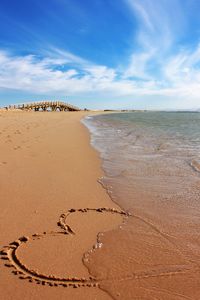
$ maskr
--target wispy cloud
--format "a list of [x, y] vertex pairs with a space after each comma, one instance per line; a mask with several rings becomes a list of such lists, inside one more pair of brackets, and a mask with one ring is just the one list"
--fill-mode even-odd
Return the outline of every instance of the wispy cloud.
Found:
[[[136, 36], [132, 42], [132, 54], [129, 60], [129, 64], [125, 73], [127, 77], [136, 76], [137, 73], [139, 78], [140, 77], [144, 79], [157, 75], [154, 69], [161, 70], [166, 57], [171, 53], [173, 45], [176, 41], [177, 36], [181, 37], [181, 30], [183, 30], [185, 26], [185, 21], [179, 0], [174, 0], [172, 6], [172, 1], [135, 0], [124, 0], [133, 13], [133, 17], [137, 19], [138, 23], [138, 29]], [[176, 13], [173, 13], [175, 9]]]
[[[128, 93], [133, 92], [133, 88], [131, 82], [125, 81], [118, 81], [116, 78], [116, 71], [105, 66], [93, 64], [85, 60], [67, 52], [57, 50], [57, 53], [61, 53], [60, 58], [56, 58], [48, 57], [40, 59], [37, 57], [32, 55], [24, 56], [12, 56], [5, 52], [0, 52], [0, 88], [3, 88], [35, 92], [40, 93], [51, 93], [56, 92], [62, 94], [72, 94], [94, 92], [104, 92], [118, 94], [127, 91]], [[71, 64], [76, 63], [75, 68], [71, 68]]]
[[183, 34], [186, 24], [186, 20], [184, 11], [182, 7], [182, 1], [178, 0], [163, 0], [159, 1], [149, 0], [124, 0], [129, 7], [132, 11], [134, 16], [138, 21], [138, 26], [139, 26], [137, 35], [139, 43], [143, 44], [144, 47], [151, 45], [158, 46], [162, 43], [162, 51], [170, 47], [177, 35], [181, 36]]

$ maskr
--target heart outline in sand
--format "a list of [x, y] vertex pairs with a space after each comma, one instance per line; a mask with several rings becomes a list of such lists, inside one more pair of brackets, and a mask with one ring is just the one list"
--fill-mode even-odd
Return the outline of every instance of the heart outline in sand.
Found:
[[89, 278], [69, 277], [63, 278], [52, 275], [45, 275], [38, 272], [34, 270], [31, 270], [21, 262], [17, 255], [17, 251], [23, 243], [28, 243], [29, 241], [43, 238], [46, 236], [64, 235], [75, 234], [72, 228], [66, 223], [66, 219], [73, 213], [79, 212], [86, 213], [90, 211], [97, 213], [113, 213], [122, 215], [124, 217], [128, 217], [129, 213], [113, 208], [104, 208], [82, 208], [78, 209], [70, 208], [66, 213], [62, 213], [59, 218], [57, 225], [60, 227], [61, 231], [56, 231], [44, 232], [41, 234], [34, 234], [30, 237], [23, 236], [16, 240], [12, 242], [7, 246], [4, 246], [0, 253], [0, 258], [5, 261], [5, 266], [13, 269], [12, 272], [14, 275], [18, 275], [20, 279], [25, 279], [30, 282], [34, 282], [38, 284], [46, 285], [51, 286], [59, 286], [66, 287], [70, 286], [75, 288], [82, 287], [98, 287], [100, 283], [96, 279], [90, 276]]

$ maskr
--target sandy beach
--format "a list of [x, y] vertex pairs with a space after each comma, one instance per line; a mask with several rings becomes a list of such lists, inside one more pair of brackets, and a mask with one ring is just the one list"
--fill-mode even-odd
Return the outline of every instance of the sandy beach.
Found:
[[[200, 295], [199, 260], [199, 174], [196, 170], [198, 161], [192, 159], [192, 164], [182, 165], [182, 160], [172, 164], [173, 159], [163, 156], [161, 161], [156, 156], [149, 161], [136, 159], [130, 164], [128, 148], [124, 148], [124, 139], [118, 137], [125, 130], [116, 130], [116, 121], [111, 135], [109, 131], [112, 123], [108, 122], [103, 130], [103, 123], [99, 127], [96, 138], [92, 132], [92, 142], [96, 149], [106, 147], [111, 152], [101, 152], [101, 156], [91, 145], [91, 137], [88, 130], [81, 121], [86, 115], [100, 112], [41, 112], [1, 111], [0, 116], [0, 145], [1, 149], [0, 168], [0, 199], [1, 203], [0, 218], [0, 294], [2, 300], [21, 299], [57, 299], [95, 299], [150, 300], [157, 299], [166, 300], [193, 299], [198, 300]], [[132, 143], [134, 139], [128, 126], [124, 134]], [[148, 148], [142, 147], [143, 151]]]
[[[96, 180], [103, 175], [98, 154], [90, 145], [90, 138], [88, 130], [79, 122], [88, 112], [61, 113], [29, 112], [0, 112], [0, 145], [1, 149], [0, 168], [0, 197], [1, 205], [0, 218], [1, 272], [0, 294], [2, 300], [22, 299], [110, 299], [110, 296], [100, 289], [95, 279], [90, 277], [87, 269], [82, 262], [83, 254], [95, 247], [97, 234], [101, 232], [115, 228], [121, 223], [122, 219], [119, 208], [110, 199], [106, 192]], [[111, 211], [110, 208], [115, 208], [116, 212]]]

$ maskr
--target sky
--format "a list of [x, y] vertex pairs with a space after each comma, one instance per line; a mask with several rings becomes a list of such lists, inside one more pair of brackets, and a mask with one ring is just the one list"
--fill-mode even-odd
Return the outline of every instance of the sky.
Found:
[[49, 99], [66, 101], [82, 108], [100, 109], [200, 109], [200, 20], [199, 16], [200, 6], [200, 0], [34, 0], [0, 0], [0, 106], [11, 104]]

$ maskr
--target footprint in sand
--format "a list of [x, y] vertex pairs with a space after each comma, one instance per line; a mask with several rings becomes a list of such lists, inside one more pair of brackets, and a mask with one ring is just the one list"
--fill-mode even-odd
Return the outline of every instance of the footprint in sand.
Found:
[[12, 149], [16, 150], [21, 149], [21, 146], [16, 146]]
[[19, 130], [17, 130], [13, 133], [16, 134], [21, 134], [21, 131]]
[[[36, 233], [29, 237], [23, 236], [12, 242], [8, 246], [4, 246], [0, 253], [0, 258], [5, 261], [5, 266], [11, 269], [13, 274], [18, 276], [21, 279], [27, 280], [35, 283], [50, 286], [56, 286], [66, 287], [70, 286], [74, 288], [87, 286], [88, 287], [99, 287], [99, 282], [95, 278], [84, 276], [75, 276], [74, 271], [76, 269], [72, 262], [71, 268], [70, 265], [70, 261], [73, 255], [68, 253], [66, 247], [66, 240], [69, 241], [68, 247], [76, 242], [76, 245], [81, 248], [81, 236], [86, 235], [87, 238], [87, 220], [94, 212], [97, 216], [94, 219], [102, 218], [102, 214], [109, 214], [109, 218], [116, 216], [128, 217], [130, 215], [123, 211], [112, 208], [93, 208], [69, 209], [67, 212], [60, 215], [58, 223], [59, 230], [55, 231], [44, 232], [40, 234]], [[64, 264], [64, 271], [62, 275], [54, 273], [56, 268], [56, 264], [63, 266]], [[43, 260], [43, 271], [38, 271], [35, 266]], [[53, 261], [53, 268], [49, 267], [49, 263], [46, 258], [50, 256], [51, 264]], [[59, 249], [63, 247], [64, 251], [62, 256], [60, 256]], [[38, 255], [37, 259], [31, 257], [32, 253]], [[97, 242], [94, 248], [100, 247]], [[68, 274], [66, 277], [66, 268], [68, 268]], [[29, 264], [27, 266], [24, 262], [24, 258], [27, 263]], [[82, 226], [83, 222], [84, 221], [85, 226]], [[67, 219], [70, 222], [66, 223]], [[65, 262], [63, 265], [63, 258]], [[54, 253], [52, 253], [52, 247]]]

